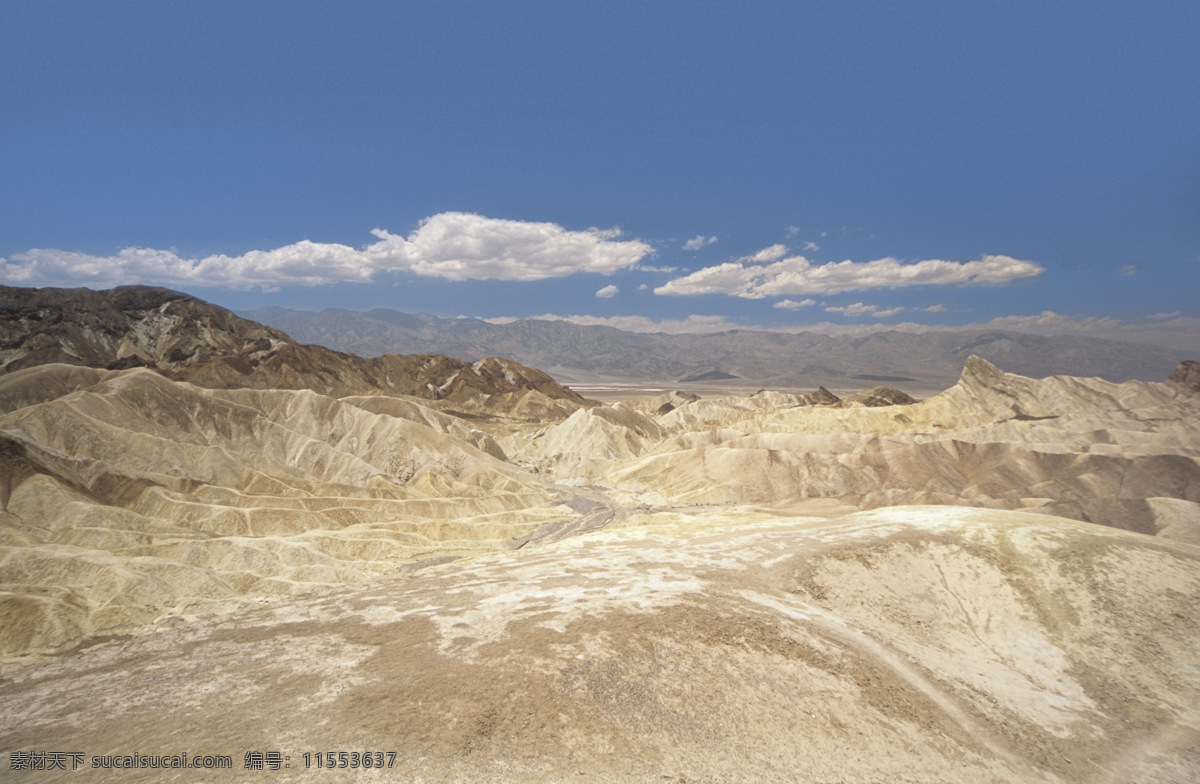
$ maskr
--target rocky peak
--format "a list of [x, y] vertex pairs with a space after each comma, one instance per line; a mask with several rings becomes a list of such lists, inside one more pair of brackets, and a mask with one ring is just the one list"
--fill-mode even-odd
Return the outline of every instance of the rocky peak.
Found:
[[1192, 360], [1184, 360], [1168, 378], [1166, 382], [1194, 392], [1200, 392], [1200, 361]]
[[806, 397], [811, 398], [811, 404], [816, 405], [836, 405], [842, 400], [823, 386], [819, 386], [817, 390]]
[[0, 367], [9, 371], [54, 362], [112, 369], [147, 366], [169, 375], [182, 368], [198, 366], [219, 357], [243, 356], [248, 364], [284, 344], [294, 343], [286, 334], [242, 318], [183, 293], [149, 286], [125, 286], [106, 291], [74, 289], [0, 287]]
[[997, 366], [977, 355], [972, 354], [965, 360], [959, 383], [964, 384], [976, 384], [984, 386], [992, 386], [1003, 381], [1007, 374]]
[[889, 386], [878, 386], [871, 389], [855, 393], [841, 401], [843, 407], [858, 405], [869, 407], [881, 407], [897, 405], [911, 405], [917, 401], [902, 391]]

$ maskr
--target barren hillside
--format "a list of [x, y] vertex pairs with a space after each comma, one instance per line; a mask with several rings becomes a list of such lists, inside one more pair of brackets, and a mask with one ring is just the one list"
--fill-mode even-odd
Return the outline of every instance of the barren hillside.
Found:
[[[39, 364], [0, 375], [0, 743], [7, 749], [72, 749], [91, 756], [229, 754], [234, 769], [202, 774], [211, 781], [246, 780], [246, 752], [279, 750], [289, 781], [338, 778], [310, 755], [325, 750], [382, 751], [392, 767], [354, 770], [353, 779], [430, 781], [1194, 782], [1200, 774], [1200, 405], [1195, 363], [1185, 363], [1167, 381], [1112, 383], [1095, 378], [1015, 376], [972, 356], [954, 387], [919, 403], [888, 387], [841, 400], [826, 391], [703, 398], [686, 393], [587, 407], [528, 388], [436, 400], [386, 390], [338, 397], [309, 389], [214, 388], [172, 378], [163, 368]], [[91, 770], [97, 781], [196, 781], [196, 770]]]
[[[743, 507], [710, 513], [658, 513], [633, 516], [615, 528], [549, 545], [437, 567], [307, 599], [292, 600], [119, 643], [104, 643], [52, 664], [12, 674], [0, 687], [1, 742], [7, 748], [71, 748], [92, 754], [230, 754], [235, 770], [203, 773], [212, 780], [243, 781], [246, 751], [278, 751], [288, 780], [606, 782], [867, 782], [1191, 782], [1200, 770], [1200, 652], [1200, 549], [1113, 529], [1025, 513], [945, 507], [896, 507], [834, 519], [768, 516]], [[383, 767], [336, 772], [317, 767], [310, 754], [330, 749], [377, 752]], [[107, 771], [125, 781], [191, 781], [198, 771]]]
[[143, 286], [125, 286], [106, 291], [83, 289], [34, 289], [0, 286], [0, 370], [9, 372], [45, 364], [60, 363], [107, 369], [148, 367], [171, 379], [188, 381], [207, 388], [308, 389], [337, 397], [366, 394], [400, 394], [440, 400], [479, 402], [488, 397], [530, 391], [580, 406], [584, 400], [540, 371], [508, 360], [484, 357], [472, 363], [435, 354], [406, 355], [386, 354], [369, 360], [314, 345], [301, 345], [282, 333], [185, 294], [166, 289]]

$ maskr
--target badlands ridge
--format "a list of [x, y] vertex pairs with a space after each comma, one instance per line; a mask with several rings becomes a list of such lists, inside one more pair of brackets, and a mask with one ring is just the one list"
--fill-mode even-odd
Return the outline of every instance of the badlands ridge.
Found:
[[[972, 357], [954, 387], [918, 403], [885, 388], [845, 401], [823, 392], [702, 398], [679, 393], [605, 406], [521, 384], [449, 394], [212, 387], [171, 378], [148, 357], [121, 369], [35, 363], [0, 376], [0, 718], [0, 747], [108, 754], [232, 754], [236, 769], [204, 780], [259, 780], [241, 766], [246, 751], [283, 751], [291, 767], [261, 780], [340, 780], [333, 771], [303, 768], [303, 751], [395, 750], [395, 768], [352, 771], [358, 781], [1192, 782], [1200, 778], [1200, 397], [1196, 363], [1185, 363], [1170, 381], [1116, 383], [1076, 377], [1023, 378]], [[122, 781], [197, 780], [187, 771], [122, 771]]]

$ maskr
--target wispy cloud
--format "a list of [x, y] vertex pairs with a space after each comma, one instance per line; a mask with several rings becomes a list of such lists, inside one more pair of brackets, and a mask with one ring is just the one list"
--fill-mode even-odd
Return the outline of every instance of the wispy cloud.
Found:
[[1049, 310], [1037, 315], [999, 317], [975, 326], [993, 329], [1002, 329], [1048, 335], [1061, 334], [1084, 335], [1104, 339], [1162, 345], [1200, 354], [1200, 318], [1171, 313], [1154, 314], [1142, 320], [1078, 315], [1064, 315]]
[[1140, 270], [1138, 266], [1133, 264], [1128, 264], [1121, 267], [1122, 274], [1129, 276], [1133, 276], [1139, 274]]
[[811, 241], [805, 241], [802, 246], [802, 250], [806, 252], [816, 252], [820, 250], [820, 246], [816, 243]]
[[790, 299], [786, 299], [774, 304], [772, 308], [793, 310], [810, 307], [816, 304], [816, 300], [809, 298], [799, 301], [794, 301]]
[[608, 285], [595, 292], [595, 297], [600, 298], [609, 299], [615, 296], [619, 292], [619, 288], [614, 285]]
[[[607, 326], [632, 332], [647, 333], [661, 332], [675, 334], [699, 334], [746, 328], [729, 321], [723, 316], [691, 315], [684, 319], [674, 319], [656, 320], [641, 316], [623, 316], [599, 317], [584, 315], [566, 315], [544, 314], [527, 317], [532, 320], [562, 321], [585, 326]], [[511, 323], [520, 319], [509, 317], [495, 317], [482, 320], [497, 324]]]
[[938, 303], [927, 307], [917, 308], [917, 310], [930, 313], [940, 313], [948, 311], [948, 305]]
[[846, 317], [852, 317], [867, 316], [873, 318], [884, 318], [892, 316], [904, 311], [904, 307], [881, 308], [875, 305], [868, 305], [858, 301], [848, 306], [830, 306], [824, 308], [825, 312], [839, 313]]
[[706, 237], [702, 235], [698, 235], [687, 242], [683, 245], [683, 250], [690, 251], [698, 251], [709, 245], [716, 243], [719, 239], [715, 236]]
[[978, 260], [964, 262], [929, 260], [907, 263], [894, 258], [885, 258], [868, 262], [847, 261], [817, 265], [802, 256], [783, 258], [788, 251], [784, 245], [773, 245], [749, 257], [705, 268], [673, 280], [655, 289], [657, 295], [679, 295], [720, 294], [754, 299], [778, 295], [811, 294], [833, 294], [847, 291], [927, 285], [997, 285], [1041, 274], [1043, 268], [1035, 263], [1001, 255], [987, 255]]
[[[1069, 334], [1168, 346], [1183, 350], [1200, 352], [1200, 318], [1179, 315], [1173, 313], [1155, 314], [1143, 320], [1121, 320], [1104, 317], [1061, 315], [1048, 310], [1038, 315], [999, 317], [986, 322], [950, 326], [904, 322], [887, 325], [886, 329], [914, 333], [987, 329], [999, 329], [1046, 335]], [[824, 322], [800, 325], [774, 326], [749, 325], [732, 322], [723, 316], [692, 315], [684, 319], [655, 320], [641, 316], [598, 317], [585, 315], [565, 315], [543, 314], [529, 319], [565, 321], [582, 325], [604, 325], [633, 332], [710, 333], [735, 329], [792, 333], [810, 332], [831, 335], [866, 335], [878, 332], [882, 327], [877, 323], [842, 323]], [[519, 319], [514, 317], [484, 318], [491, 323], [510, 323]]]
[[487, 279], [527, 281], [566, 276], [579, 272], [612, 273], [632, 266], [654, 250], [640, 240], [620, 240], [620, 229], [571, 231], [552, 223], [495, 219], [469, 213], [445, 212], [425, 219], [406, 238], [378, 228], [371, 232], [378, 240], [360, 249], [341, 244], [304, 241], [269, 250], [256, 250], [237, 256], [213, 255], [202, 258], [182, 258], [176, 251], [129, 247], [105, 257], [52, 249], [34, 249], [0, 260], [0, 281], [25, 285], [87, 285], [106, 286], [142, 282], [234, 288], [275, 288], [294, 285], [308, 286], [342, 282], [368, 282], [381, 272], [406, 272], [458, 281]]
[[787, 254], [788, 250], [787, 246], [780, 244], [775, 244], [763, 249], [754, 254], [737, 259], [734, 263], [743, 263], [745, 262], [758, 263], [774, 261], [783, 257]]

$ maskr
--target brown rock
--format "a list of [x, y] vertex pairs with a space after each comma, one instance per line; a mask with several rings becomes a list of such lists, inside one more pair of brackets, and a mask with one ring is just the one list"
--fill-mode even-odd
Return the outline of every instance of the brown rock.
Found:
[[390, 355], [367, 359], [318, 346], [299, 344], [284, 333], [240, 317], [227, 310], [179, 292], [148, 286], [125, 286], [101, 292], [87, 289], [24, 288], [0, 286], [0, 373], [53, 363], [119, 370], [146, 366], [173, 380], [183, 380], [206, 388], [307, 389], [337, 397], [367, 394], [410, 395], [429, 399], [479, 403], [493, 395], [535, 390], [548, 397], [581, 407], [583, 398], [539, 371], [502, 358], [488, 358], [473, 364], [438, 354]]
[[1193, 360], [1184, 360], [1168, 378], [1167, 382], [1195, 392], [1200, 392], [1200, 362]]

